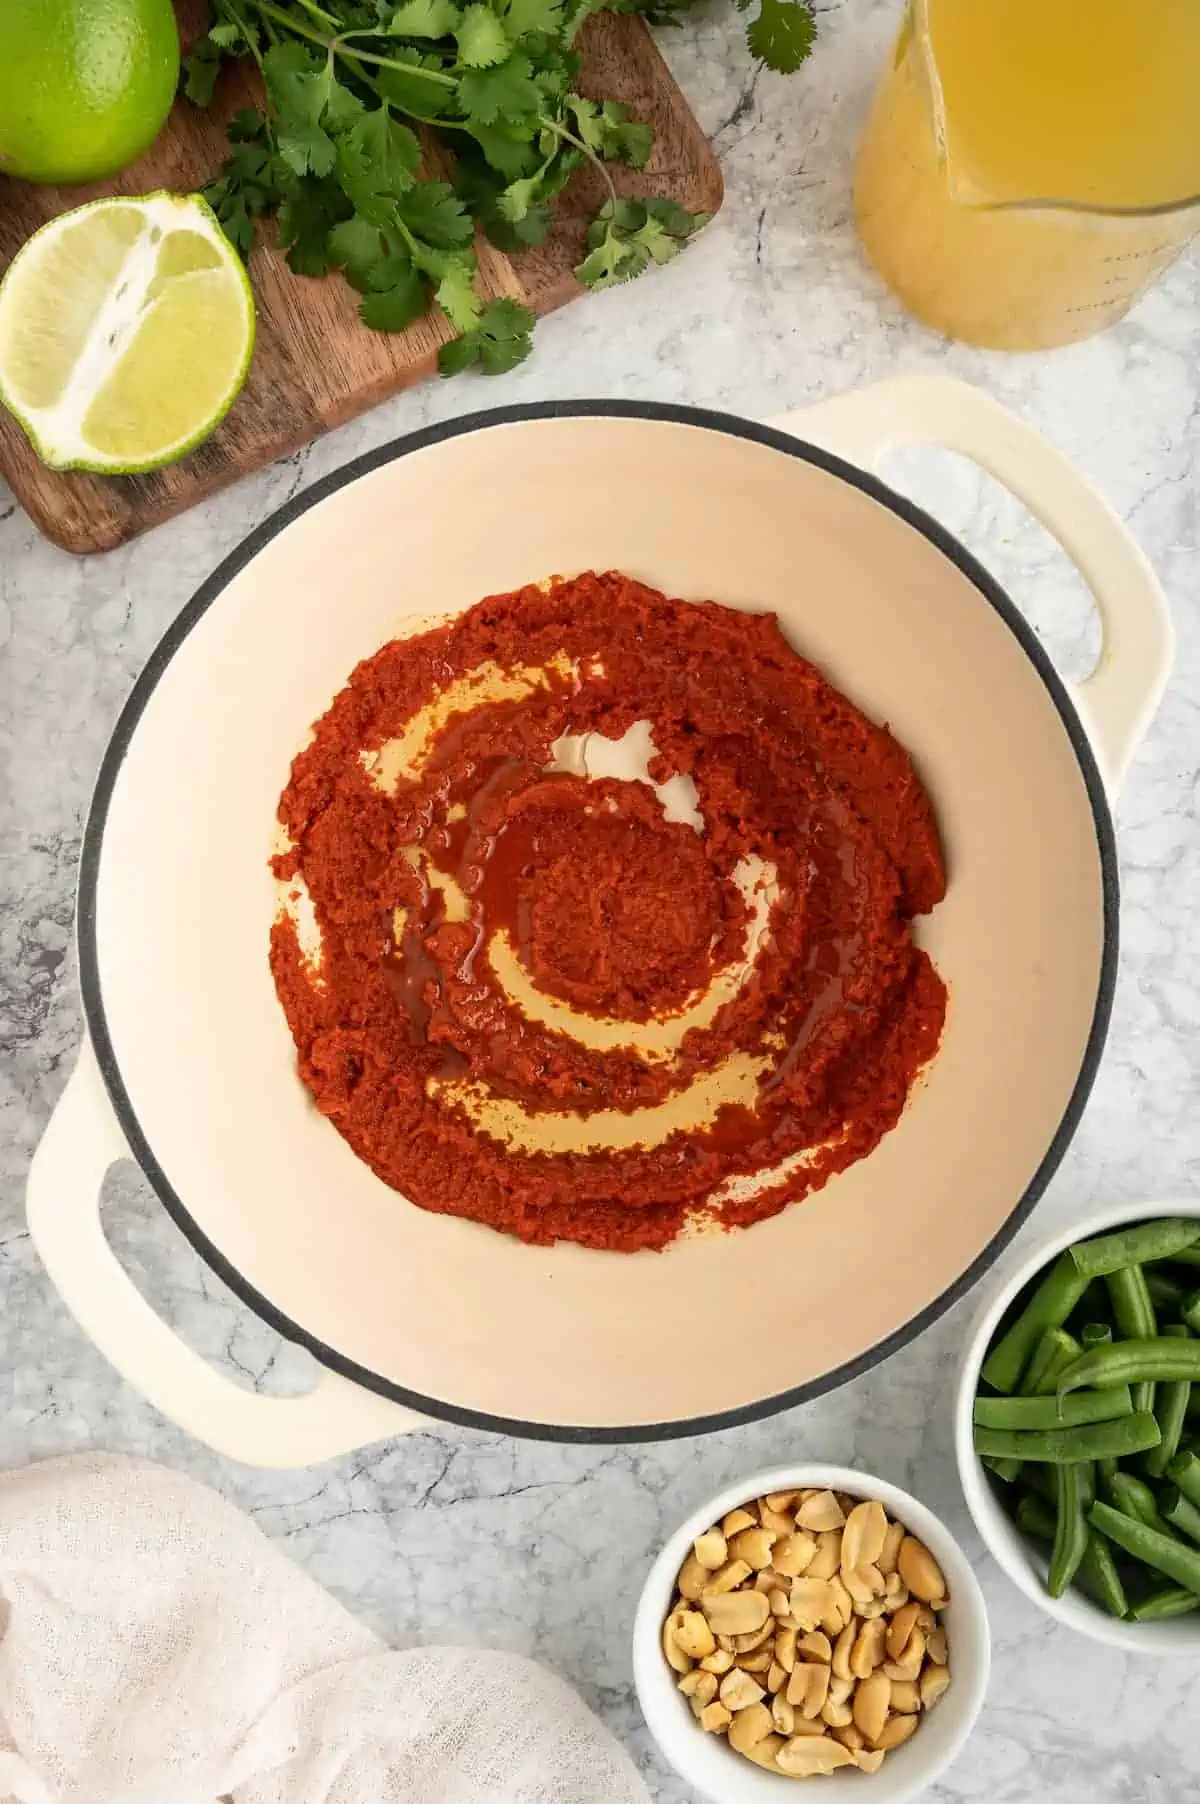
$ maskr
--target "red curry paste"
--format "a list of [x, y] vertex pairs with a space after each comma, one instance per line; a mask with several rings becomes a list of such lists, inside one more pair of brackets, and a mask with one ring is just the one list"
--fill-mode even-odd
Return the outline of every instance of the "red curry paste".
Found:
[[[944, 896], [944, 867], [931, 805], [902, 746], [863, 715], [787, 644], [774, 617], [673, 600], [614, 572], [485, 600], [446, 626], [388, 645], [358, 667], [296, 760], [278, 812], [294, 848], [274, 862], [279, 877], [305, 882], [322, 935], [319, 965], [307, 958], [289, 914], [274, 925], [270, 960], [309, 1092], [358, 1155], [411, 1202], [543, 1243], [563, 1238], [606, 1249], [663, 1248], [691, 1218], [742, 1226], [774, 1213], [868, 1153], [900, 1117], [912, 1080], [939, 1044], [947, 992], [909, 925]], [[752, 1100], [722, 1107], [705, 1125], [634, 1146], [548, 1153], [518, 1149], [474, 1124], [460, 1085], [531, 1118], [647, 1110], [704, 1079], [737, 1052], [763, 1060]], [[708, 1024], [691, 1028], [670, 1056], [654, 1058], [622, 1043], [597, 1050], [524, 1014], [499, 983], [488, 954], [502, 930], [538, 992], [581, 1015], [637, 1024], [669, 1018], [748, 952], [748, 906], [733, 874], [750, 853], [775, 869], [777, 891], [749, 973]], [[655, 783], [682, 773], [694, 782], [704, 829], [668, 819], [649, 784], [548, 771], [558, 736], [592, 731], [616, 740], [641, 719], [652, 723]], [[420, 765], [386, 794], [364, 763], [457, 680], [482, 667], [539, 669], [542, 681], [523, 699], [486, 702], [448, 718]], [[805, 1164], [757, 1190], [736, 1184], [806, 1148]], [[466, 898], [465, 918], [454, 919], [438, 876], [452, 878]]]

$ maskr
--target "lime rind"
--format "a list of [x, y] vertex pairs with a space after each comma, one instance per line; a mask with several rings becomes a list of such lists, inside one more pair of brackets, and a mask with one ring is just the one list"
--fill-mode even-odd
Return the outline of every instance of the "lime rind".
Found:
[[[29, 239], [0, 282], [0, 400], [19, 422], [41, 460], [53, 469], [126, 476], [157, 469], [176, 461], [205, 441], [222, 422], [242, 388], [252, 359], [255, 337], [255, 309], [246, 271], [208, 204], [199, 196], [182, 196], [162, 190], [139, 197], [105, 197], [51, 220]], [[38, 270], [63, 234], [92, 213], [137, 208], [152, 228], [147, 247], [155, 251], [175, 234], [190, 234], [208, 241], [216, 255], [212, 266], [234, 285], [242, 303], [240, 347], [223, 394], [188, 430], [142, 457], [120, 458], [105, 454], [86, 441], [81, 428], [91, 406], [128, 347], [128, 335], [111, 361], [104, 362], [104, 347], [91, 346], [96, 377], [72, 395], [73, 406], [30, 407], [16, 392], [4, 359], [9, 337], [5, 324], [16, 309], [19, 318], [23, 293], [36, 294]], [[152, 262], [143, 298], [159, 305], [165, 286], [160, 271], [165, 264], [167, 277], [187, 281], [189, 273], [173, 271], [160, 250]]]

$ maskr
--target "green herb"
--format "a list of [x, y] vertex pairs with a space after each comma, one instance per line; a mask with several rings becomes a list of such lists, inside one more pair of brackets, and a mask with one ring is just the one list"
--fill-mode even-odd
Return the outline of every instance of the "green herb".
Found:
[[[609, 164], [645, 165], [652, 134], [622, 103], [588, 98], [574, 90], [579, 65], [573, 42], [593, 0], [287, 0], [213, 0], [213, 23], [186, 60], [186, 93], [199, 105], [209, 104], [222, 59], [248, 57], [258, 66], [266, 92], [263, 109], [239, 113], [229, 128], [231, 156], [206, 193], [232, 243], [248, 258], [259, 220], [269, 219], [295, 273], [315, 277], [340, 269], [360, 295], [360, 316], [374, 330], [399, 332], [434, 306], [457, 332], [438, 360], [445, 375], [474, 367], [488, 374], [509, 370], [530, 353], [533, 315], [508, 297], [488, 301], [477, 289], [476, 226], [505, 251], [543, 242], [550, 228], [549, 204], [585, 161], [598, 169], [607, 189], [576, 274], [587, 286], [606, 287], [673, 259], [706, 220], [666, 200], [622, 200], [609, 174]], [[429, 132], [454, 151], [454, 185], [423, 173]], [[763, 0], [767, 4], [799, 10], [796, 0]]]

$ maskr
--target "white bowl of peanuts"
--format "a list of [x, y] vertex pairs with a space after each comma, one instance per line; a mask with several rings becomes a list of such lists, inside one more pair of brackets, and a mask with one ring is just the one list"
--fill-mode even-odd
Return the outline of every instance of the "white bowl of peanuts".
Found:
[[901, 1804], [933, 1783], [961, 1749], [979, 1714], [987, 1684], [990, 1648], [985, 1602], [970, 1566], [948, 1529], [923, 1505], [895, 1485], [843, 1467], [805, 1465], [763, 1472], [723, 1492], [695, 1512], [662, 1549], [646, 1581], [635, 1621], [633, 1655], [638, 1698], [652, 1734], [676, 1771], [714, 1804], [779, 1804], [796, 1780], [818, 1776], [847, 1795], [866, 1786], [879, 1804]]

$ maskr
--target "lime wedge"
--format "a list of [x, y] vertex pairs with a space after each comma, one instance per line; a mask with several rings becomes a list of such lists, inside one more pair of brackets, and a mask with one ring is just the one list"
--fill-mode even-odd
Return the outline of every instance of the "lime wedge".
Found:
[[213, 432], [242, 387], [252, 354], [255, 322], [252, 295], [243, 266], [203, 199], [163, 192], [137, 199], [105, 198], [58, 217], [28, 240], [0, 283], [0, 398], [20, 422], [43, 461], [51, 467], [119, 474], [153, 469], [178, 458]]

